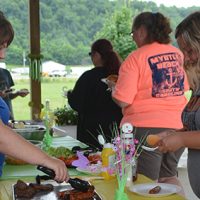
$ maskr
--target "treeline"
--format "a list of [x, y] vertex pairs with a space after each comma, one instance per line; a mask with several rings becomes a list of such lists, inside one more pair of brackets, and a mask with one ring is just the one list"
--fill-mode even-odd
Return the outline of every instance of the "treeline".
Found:
[[[118, 51], [125, 51], [125, 56], [136, 46], [130, 46], [130, 40], [128, 39], [124, 40], [124, 37], [118, 38], [124, 46], [122, 50], [120, 49], [121, 45], [119, 40], [119, 42], [114, 41], [114, 36], [116, 29], [112, 28], [112, 23], [117, 23], [121, 26], [125, 24], [122, 30], [126, 34], [130, 32], [131, 28], [132, 18], [139, 13], [143, 11], [161, 12], [165, 15], [169, 17], [173, 28], [187, 15], [192, 12], [200, 9], [196, 7], [187, 8], [167, 7], [163, 5], [159, 7], [153, 2], [142, 2], [138, 0], [129, 1], [119, 0], [114, 1], [104, 0], [40, 0], [40, 19], [41, 41], [41, 52], [44, 56], [44, 60], [53, 60], [68, 65], [86, 65], [91, 63], [88, 53], [90, 50], [91, 43], [100, 36], [108, 36], [112, 41]], [[22, 65], [23, 61], [23, 54], [25, 51], [25, 55], [29, 55], [29, 0], [0, 0], [1, 9], [14, 26], [15, 36], [13, 43], [8, 49], [6, 63], [18, 65]], [[114, 19], [111, 17], [117, 14], [122, 18]], [[128, 15], [124, 15], [124, 11], [122, 11], [125, 6], [126, 10], [125, 14], [127, 14], [127, 9], [130, 11]], [[119, 19], [123, 18], [125, 23], [119, 23]], [[129, 44], [125, 44], [128, 40]], [[104, 33], [109, 31], [109, 33]]]

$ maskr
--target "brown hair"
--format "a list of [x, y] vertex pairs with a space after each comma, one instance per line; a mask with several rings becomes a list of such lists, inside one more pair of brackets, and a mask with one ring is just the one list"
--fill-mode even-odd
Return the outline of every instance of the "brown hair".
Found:
[[[181, 37], [184, 42], [187, 46], [191, 48], [191, 50], [197, 54], [198, 55], [200, 55], [200, 12], [198, 11], [196, 12], [195, 12], [186, 17], [177, 27], [175, 33], [175, 38]], [[190, 86], [193, 90], [194, 91], [198, 91], [200, 88], [200, 56], [197, 61], [198, 62], [194, 64], [184, 63], [184, 68], [186, 72]]]
[[2, 12], [0, 10], [0, 45], [5, 44], [3, 43], [7, 43], [7, 46], [9, 46], [13, 40], [14, 36], [14, 32], [13, 28], [11, 24], [6, 18]]
[[93, 43], [91, 48], [92, 52], [98, 52], [101, 56], [103, 62], [103, 66], [106, 67], [107, 71], [107, 75], [114, 74], [118, 74], [120, 66], [122, 61], [118, 54], [113, 49], [113, 47], [110, 41], [106, 39], [98, 39]]
[[132, 29], [132, 31], [136, 30], [142, 26], [144, 26], [146, 29], [147, 33], [146, 44], [151, 44], [149, 43], [157, 42], [163, 44], [167, 44], [171, 42], [170, 35], [169, 35], [172, 31], [169, 20], [162, 14], [158, 12], [157, 13], [147, 12], [143, 12], [138, 15], [135, 18], [133, 22]]

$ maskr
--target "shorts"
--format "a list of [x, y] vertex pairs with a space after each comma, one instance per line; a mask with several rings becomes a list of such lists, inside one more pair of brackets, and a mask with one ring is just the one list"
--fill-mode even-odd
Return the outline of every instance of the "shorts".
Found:
[[[138, 161], [137, 172], [144, 175], [153, 180], [156, 180], [160, 178], [177, 176], [178, 172], [177, 170], [178, 162], [184, 150], [184, 148], [182, 148], [174, 152], [163, 153], [158, 150], [151, 152], [143, 150], [138, 159]], [[150, 134], [156, 134], [161, 132], [165, 130], [169, 130], [169, 128], [145, 128], [140, 127], [136, 128], [136, 133], [135, 138], [141, 141], [142, 137], [145, 137]]]

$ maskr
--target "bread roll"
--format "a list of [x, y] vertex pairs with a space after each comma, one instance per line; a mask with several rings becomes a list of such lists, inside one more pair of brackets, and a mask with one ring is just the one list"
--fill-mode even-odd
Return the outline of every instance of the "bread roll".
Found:
[[113, 75], [109, 75], [106, 79], [115, 83], [117, 82], [118, 76], [119, 75], [111, 74]]
[[148, 145], [153, 146], [154, 146], [160, 141], [160, 137], [157, 135], [151, 135], [151, 134], [147, 136], [146, 141], [148, 144]]

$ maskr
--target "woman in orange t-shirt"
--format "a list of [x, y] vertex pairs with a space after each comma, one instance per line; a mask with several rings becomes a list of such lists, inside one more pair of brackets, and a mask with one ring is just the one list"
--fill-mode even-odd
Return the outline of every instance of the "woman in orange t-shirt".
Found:
[[[136, 17], [133, 22], [131, 35], [138, 47], [138, 49], [132, 52], [123, 63], [120, 69], [118, 80], [112, 94], [113, 98], [123, 109], [123, 117], [121, 124], [128, 122], [137, 127], [136, 138], [139, 139], [148, 133], [155, 134], [167, 129], [182, 129], [181, 113], [187, 102], [187, 101], [184, 95], [186, 79], [183, 69], [183, 55], [180, 50], [170, 44], [170, 37], [169, 35], [172, 31], [168, 19], [160, 13], [143, 12]], [[176, 184], [180, 184], [177, 178], [177, 167], [178, 161], [184, 149], [182, 149], [174, 153], [168, 153], [164, 154], [158, 151], [152, 152], [143, 151], [139, 158], [138, 167], [138, 172], [143, 174], [152, 179], [161, 182], [172, 182]]]

